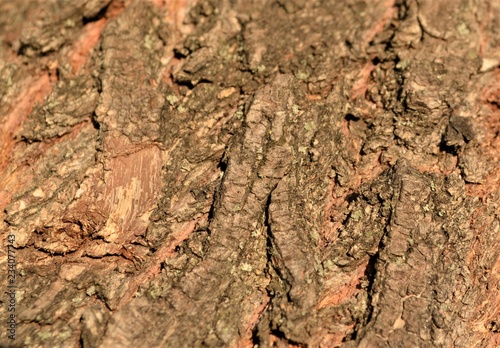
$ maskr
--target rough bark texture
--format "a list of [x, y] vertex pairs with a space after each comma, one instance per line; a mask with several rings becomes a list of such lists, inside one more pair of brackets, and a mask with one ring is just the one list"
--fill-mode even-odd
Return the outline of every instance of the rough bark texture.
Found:
[[[10, 233], [15, 235], [18, 278], [16, 340], [9, 340], [5, 329], [0, 332], [1, 347], [500, 347], [500, 192], [500, 3], [495, 0], [358, 0], [329, 1], [281, 0], [169, 0], [163, 1], [93, 0], [0, 0], [0, 121], [0, 215], [4, 246]], [[6, 296], [2, 298], [2, 323], [8, 313]], [[7, 269], [6, 246], [1, 253], [2, 271]]]

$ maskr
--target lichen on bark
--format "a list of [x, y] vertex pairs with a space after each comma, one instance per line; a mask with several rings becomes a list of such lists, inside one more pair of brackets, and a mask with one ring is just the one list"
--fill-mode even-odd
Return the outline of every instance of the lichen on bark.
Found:
[[115, 0], [71, 2], [67, 1], [0, 1], [0, 73], [1, 124], [0, 195], [2, 235], [15, 235], [18, 261], [17, 338], [12, 342], [2, 330], [0, 346], [302, 347], [498, 347], [499, 222], [499, 55], [496, 22], [500, 9], [496, 2], [387, 0], [368, 1], [194, 0], [164, 1]]

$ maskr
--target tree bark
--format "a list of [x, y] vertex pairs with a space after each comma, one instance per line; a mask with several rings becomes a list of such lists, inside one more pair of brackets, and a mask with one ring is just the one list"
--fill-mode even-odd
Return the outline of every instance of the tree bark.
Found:
[[[492, 0], [354, 0], [332, 1], [278, 0], [91, 0], [72, 2], [56, 0], [0, 0], [0, 94], [1, 126], [0, 193], [3, 285], [1, 347], [500, 347], [500, 215], [500, 63], [499, 2]], [[12, 274], [7, 271], [15, 258], [15, 291], [8, 287]], [[6, 324], [14, 313], [15, 340]]]

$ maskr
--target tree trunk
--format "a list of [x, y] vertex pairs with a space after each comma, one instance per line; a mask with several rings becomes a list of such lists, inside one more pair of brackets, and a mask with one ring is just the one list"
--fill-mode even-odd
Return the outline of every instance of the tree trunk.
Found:
[[500, 165], [500, 4], [494, 0], [355, 0], [333, 1], [277, 0], [85, 0], [0, 0], [1, 133], [0, 184], [3, 286], [1, 347], [500, 347]]

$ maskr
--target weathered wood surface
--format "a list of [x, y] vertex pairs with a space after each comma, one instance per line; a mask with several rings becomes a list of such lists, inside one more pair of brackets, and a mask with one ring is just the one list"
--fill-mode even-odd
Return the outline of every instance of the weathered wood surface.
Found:
[[[370, 0], [316, 1], [294, 0], [156, 0], [18, 1], [0, 0], [0, 154], [0, 216], [4, 247], [9, 233], [16, 236], [18, 280], [16, 341], [8, 340], [6, 329], [0, 332], [1, 347], [500, 347], [500, 192], [500, 4], [493, 0]], [[2, 297], [2, 323], [7, 316], [7, 299]], [[6, 246], [1, 255], [2, 271], [7, 269]]]

